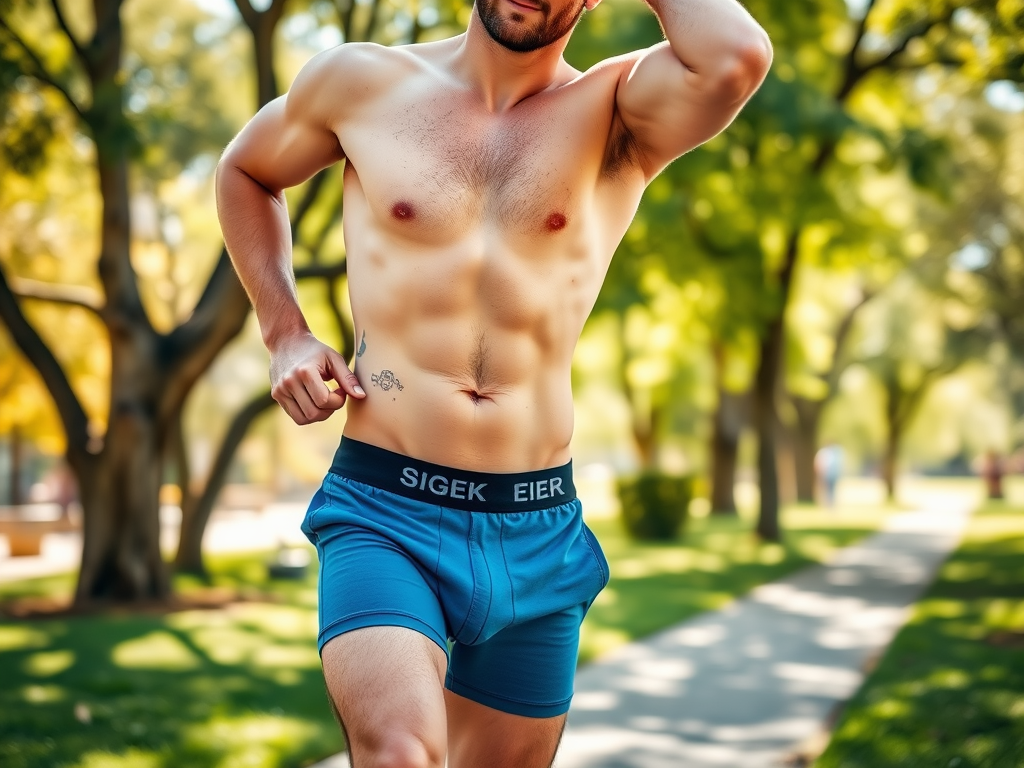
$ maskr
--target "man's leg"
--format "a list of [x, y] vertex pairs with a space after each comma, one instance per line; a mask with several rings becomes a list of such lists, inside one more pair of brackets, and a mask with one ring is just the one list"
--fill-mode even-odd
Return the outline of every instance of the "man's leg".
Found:
[[446, 713], [442, 691], [446, 668], [446, 656], [436, 643], [416, 631], [400, 627], [367, 627], [337, 636], [324, 645], [322, 659], [327, 688], [349, 742], [349, 752], [353, 768], [444, 768], [446, 748]]
[[446, 690], [443, 695], [447, 709], [448, 729], [449, 768], [551, 768], [565, 723], [566, 715], [544, 718], [533, 718], [501, 712]]

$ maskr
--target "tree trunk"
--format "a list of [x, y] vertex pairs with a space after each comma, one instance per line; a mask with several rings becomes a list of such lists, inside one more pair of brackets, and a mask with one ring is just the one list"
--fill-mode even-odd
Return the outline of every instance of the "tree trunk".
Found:
[[649, 417], [634, 413], [633, 420], [633, 434], [640, 458], [641, 467], [642, 471], [654, 470], [657, 464], [656, 414], [656, 410], [652, 405]]
[[202, 539], [215, 503], [227, 477], [233, 456], [252, 422], [261, 414], [271, 407], [275, 402], [268, 391], [256, 396], [235, 416], [221, 445], [206, 482], [203, 493], [189, 505], [187, 510], [183, 505], [180, 540], [174, 564], [178, 571], [205, 576], [206, 571], [202, 555]]
[[896, 482], [898, 467], [898, 458], [901, 439], [901, 430], [898, 425], [890, 423], [887, 437], [885, 453], [882, 464], [882, 475], [886, 490], [887, 501], [893, 502], [896, 498]]
[[816, 500], [817, 476], [815, 466], [815, 458], [818, 447], [818, 430], [825, 400], [812, 400], [798, 396], [793, 396], [792, 401], [797, 414], [797, 422], [792, 431], [797, 493], [797, 500], [801, 503], [813, 504]]
[[762, 343], [759, 363], [755, 379], [754, 398], [755, 423], [758, 440], [758, 463], [760, 494], [760, 510], [756, 531], [765, 541], [779, 541], [781, 537], [779, 518], [780, 505], [775, 431], [777, 423], [775, 404], [776, 385], [781, 364], [783, 337], [783, 320], [781, 316], [769, 324]]
[[10, 435], [10, 503], [13, 507], [23, 503], [23, 497], [21, 491], [23, 448], [23, 443], [20, 426], [15, 425], [12, 429]]
[[166, 598], [170, 590], [168, 575], [160, 552], [159, 499], [161, 456], [161, 437], [154, 420], [136, 403], [121, 401], [112, 416], [102, 454], [90, 463], [89, 470], [78, 474], [83, 512], [83, 554], [75, 598], [75, 605], [104, 601], [125, 601]]
[[775, 398], [784, 356], [786, 311], [799, 249], [800, 229], [790, 234], [782, 267], [778, 276], [778, 310], [776, 316], [767, 322], [760, 346], [760, 357], [755, 379], [755, 417], [758, 440], [758, 462], [760, 493], [760, 511], [756, 529], [761, 538], [768, 541], [781, 541], [781, 531], [779, 517], [780, 505], [778, 471], [778, 459], [776, 450], [778, 417]]
[[795, 456], [793, 428], [782, 420], [781, 415], [776, 406], [776, 421], [774, 434], [776, 442], [776, 460], [780, 505], [791, 504], [797, 502], [797, 489], [795, 471]]
[[887, 399], [885, 412], [887, 431], [885, 452], [882, 464], [882, 473], [887, 498], [890, 502], [895, 501], [898, 458], [902, 435], [901, 402], [901, 394], [898, 382], [894, 373], [890, 380], [886, 381]]
[[720, 386], [718, 404], [714, 417], [711, 444], [711, 509], [713, 514], [737, 514], [734, 490], [740, 438], [746, 418], [747, 396], [729, 392]]

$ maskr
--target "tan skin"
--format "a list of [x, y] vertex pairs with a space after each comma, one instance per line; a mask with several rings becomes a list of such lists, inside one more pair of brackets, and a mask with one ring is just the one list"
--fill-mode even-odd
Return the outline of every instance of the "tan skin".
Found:
[[[444, 41], [393, 48], [364, 44], [344, 45], [314, 57], [299, 74], [289, 94], [264, 107], [229, 146], [218, 169], [218, 206], [228, 251], [253, 302], [270, 355], [273, 396], [298, 425], [325, 420], [348, 401], [346, 436], [438, 464], [482, 471], [517, 472], [556, 466], [568, 461], [573, 422], [570, 376], [571, 356], [614, 252], [649, 181], [669, 162], [723, 130], [759, 85], [772, 58], [766, 35], [734, 0], [660, 0], [654, 3], [668, 42], [606, 61], [581, 74], [561, 58], [570, 32], [533, 52], [519, 53], [495, 43], [475, 9], [467, 33]], [[328, 688], [346, 729], [355, 766], [424, 766], [462, 768], [528, 768], [550, 766], [565, 719], [507, 715], [442, 690], [446, 656], [433, 642], [409, 630], [382, 626], [343, 634], [324, 646], [323, 659]], [[288, 221], [281, 191], [344, 159], [344, 225], [351, 299], [358, 350], [354, 374], [337, 352], [311, 336], [295, 298]], [[505, 29], [530, 32], [576, 14], [581, 0], [482, 0]]]

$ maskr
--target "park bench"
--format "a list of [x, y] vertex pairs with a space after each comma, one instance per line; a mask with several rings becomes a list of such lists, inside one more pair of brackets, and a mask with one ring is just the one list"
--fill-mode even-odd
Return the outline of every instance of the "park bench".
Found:
[[0, 506], [0, 535], [4, 535], [8, 539], [10, 556], [15, 557], [40, 555], [42, 539], [45, 534], [75, 530], [75, 526], [59, 503], [33, 503], [14, 506]]

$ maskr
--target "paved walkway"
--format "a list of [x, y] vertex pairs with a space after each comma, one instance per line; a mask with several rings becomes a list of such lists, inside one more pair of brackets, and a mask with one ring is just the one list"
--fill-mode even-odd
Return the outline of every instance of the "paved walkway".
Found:
[[[707, 613], [640, 642], [633, 643], [584, 668], [576, 677], [575, 696], [555, 768], [762, 768], [782, 766], [805, 745], [827, 738], [829, 716], [860, 687], [867, 663], [882, 652], [905, 621], [910, 608], [934, 578], [937, 569], [959, 541], [971, 504], [955, 497], [946, 501], [930, 500], [929, 511], [900, 514], [890, 519], [882, 531], [856, 545], [840, 550], [828, 565], [814, 566], [760, 588], [722, 610]], [[348, 768], [349, 762], [343, 753], [318, 764], [315, 768]]]

